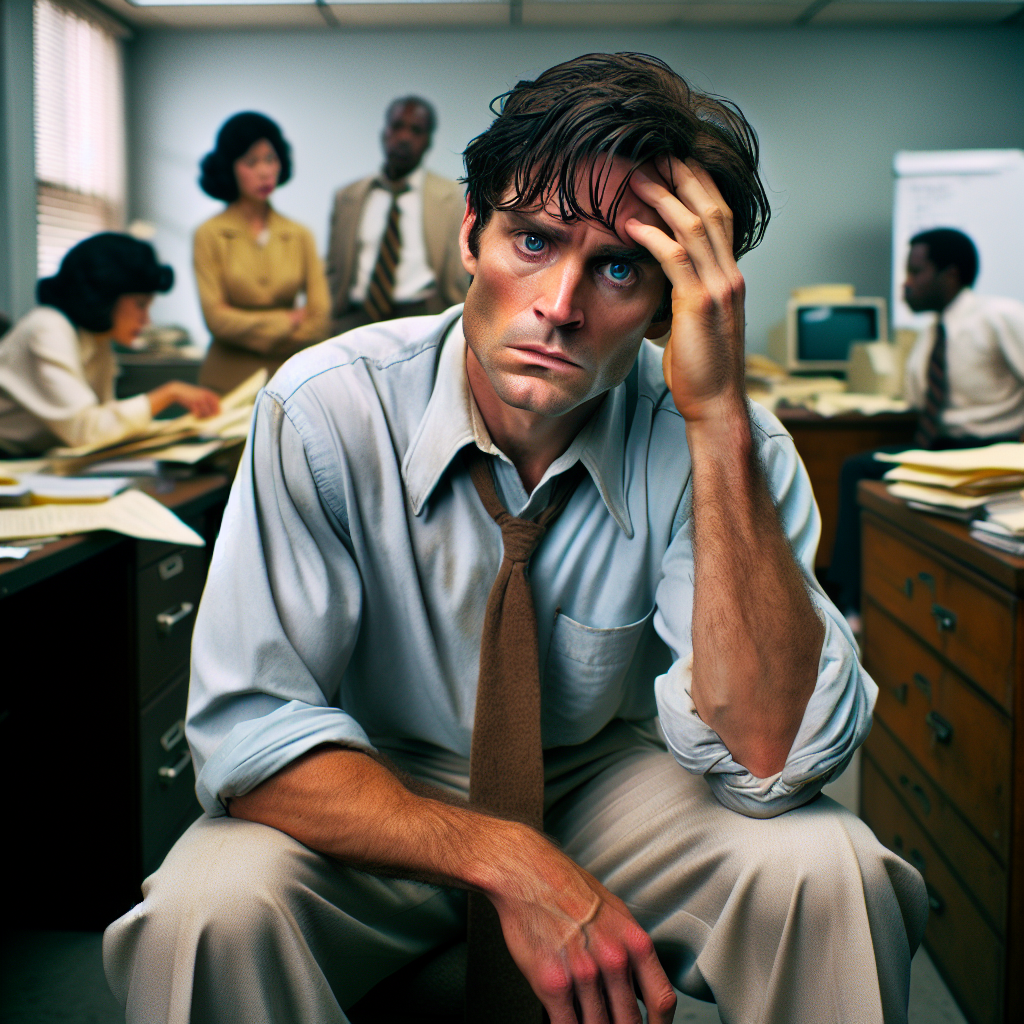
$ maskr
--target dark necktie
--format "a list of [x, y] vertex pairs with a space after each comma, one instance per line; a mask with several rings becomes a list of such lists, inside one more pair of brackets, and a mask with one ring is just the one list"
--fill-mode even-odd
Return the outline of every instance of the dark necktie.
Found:
[[[487, 457], [475, 447], [467, 451], [470, 474], [484, 507], [501, 528], [504, 555], [487, 603], [481, 640], [479, 676], [470, 763], [470, 805], [476, 809], [543, 828], [544, 772], [541, 733], [541, 695], [536, 619], [526, 566], [547, 528], [564, 509], [585, 472], [580, 462], [554, 481], [550, 503], [535, 521], [517, 518], [506, 511], [497, 496]], [[468, 925], [467, 1024], [528, 1024], [541, 1021], [542, 1007], [507, 951], [497, 914], [487, 897], [479, 893], [469, 894]]]
[[948, 381], [946, 351], [946, 333], [944, 325], [940, 319], [936, 325], [935, 340], [930, 356], [927, 370], [925, 402], [918, 424], [913, 443], [917, 448], [930, 449], [941, 432], [941, 414], [948, 401]]
[[369, 283], [363, 310], [373, 322], [390, 319], [394, 309], [393, 298], [396, 271], [401, 255], [400, 212], [398, 205], [399, 196], [410, 189], [406, 182], [391, 182], [386, 179], [377, 179], [373, 185], [391, 192], [392, 197], [385, 229]]

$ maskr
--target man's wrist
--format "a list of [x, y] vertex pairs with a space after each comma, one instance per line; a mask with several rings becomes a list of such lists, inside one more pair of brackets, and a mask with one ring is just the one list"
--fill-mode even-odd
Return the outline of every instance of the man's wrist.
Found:
[[687, 439], [691, 452], [696, 448], [725, 446], [732, 450], [743, 450], [752, 444], [752, 432], [748, 407], [744, 397], [735, 398], [724, 398], [716, 400], [702, 409], [700, 415], [685, 417]]

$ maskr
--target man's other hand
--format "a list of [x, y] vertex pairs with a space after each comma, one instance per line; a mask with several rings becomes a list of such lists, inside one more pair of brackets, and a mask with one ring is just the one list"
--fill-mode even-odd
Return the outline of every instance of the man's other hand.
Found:
[[545, 1008], [553, 1024], [638, 1024], [642, 1020], [637, 1001], [637, 991], [646, 1007], [650, 1024], [670, 1024], [677, 999], [655, 953], [653, 943], [621, 900], [539, 834], [524, 827], [513, 846], [517, 867], [485, 890], [497, 909], [508, 949]]

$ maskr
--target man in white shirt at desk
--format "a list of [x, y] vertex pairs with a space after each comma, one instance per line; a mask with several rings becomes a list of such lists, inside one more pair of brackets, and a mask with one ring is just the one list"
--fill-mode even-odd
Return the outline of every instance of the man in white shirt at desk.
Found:
[[904, 288], [905, 301], [914, 313], [935, 312], [936, 320], [921, 331], [909, 355], [904, 372], [904, 397], [921, 414], [912, 445], [889, 446], [852, 456], [843, 463], [839, 488], [839, 515], [828, 580], [838, 589], [837, 602], [857, 632], [860, 627], [860, 523], [856, 489], [861, 480], [881, 479], [891, 465], [874, 459], [875, 451], [898, 452], [910, 447], [929, 449], [972, 448], [1000, 442], [1021, 440], [1024, 432], [1024, 304], [1012, 298], [978, 295], [973, 290], [980, 259], [971, 238], [956, 229], [939, 228], [919, 233], [911, 239]]
[[[928, 906], [921, 878], [851, 814], [818, 793], [866, 735], [876, 688], [860, 667], [846, 625], [811, 573], [819, 523], [806, 475], [782, 426], [744, 398], [744, 284], [735, 260], [759, 241], [768, 215], [751, 128], [733, 107], [697, 92], [651, 56], [590, 54], [516, 85], [493, 124], [466, 149], [469, 199], [459, 242], [472, 282], [464, 309], [354, 331], [291, 359], [263, 393], [222, 528], [197, 624], [188, 727], [204, 814], [145, 885], [146, 900], [107, 931], [107, 973], [131, 1020], [342, 1021], [373, 985], [470, 929], [468, 1020], [485, 1024], [539, 1022], [542, 1003], [553, 1024], [638, 1024], [637, 992], [654, 1024], [672, 1020], [675, 987], [718, 1003], [723, 1020], [753, 1024], [906, 1022], [910, 961]], [[644, 340], [672, 331], [665, 353]]]

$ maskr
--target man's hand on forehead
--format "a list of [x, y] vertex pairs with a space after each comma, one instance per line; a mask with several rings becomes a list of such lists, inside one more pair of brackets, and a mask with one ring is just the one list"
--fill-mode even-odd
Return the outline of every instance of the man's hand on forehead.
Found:
[[685, 161], [664, 157], [633, 172], [629, 187], [654, 215], [649, 218], [642, 212], [624, 219], [624, 232], [656, 257], [672, 287], [672, 332], [663, 360], [665, 376], [678, 410], [689, 422], [715, 417], [730, 404], [743, 401], [744, 282], [733, 256], [733, 215], [707, 171], [692, 158]]

